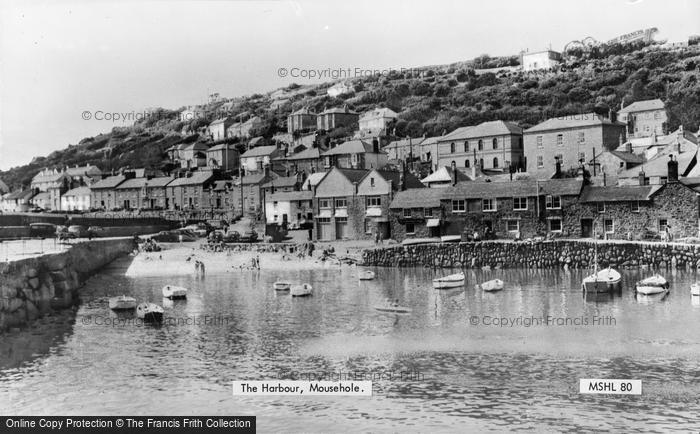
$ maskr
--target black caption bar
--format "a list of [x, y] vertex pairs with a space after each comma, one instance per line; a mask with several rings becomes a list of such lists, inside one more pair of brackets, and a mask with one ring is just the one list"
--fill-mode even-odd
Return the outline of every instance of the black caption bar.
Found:
[[203, 433], [219, 432], [256, 433], [256, 416], [250, 416], [123, 416], [119, 417], [105, 416], [0, 416], [0, 432], [17, 433], [23, 432], [28, 433], [86, 432], [109, 433], [156, 432], [172, 434], [185, 434], [194, 432]]

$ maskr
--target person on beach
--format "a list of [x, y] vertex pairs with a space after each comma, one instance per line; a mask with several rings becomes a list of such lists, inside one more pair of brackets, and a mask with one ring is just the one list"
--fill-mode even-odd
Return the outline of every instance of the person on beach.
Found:
[[203, 277], [205, 273], [205, 264], [203, 262], [199, 262], [200, 272]]
[[256, 266], [259, 271], [260, 268], [260, 258], [258, 254], [256, 257]]

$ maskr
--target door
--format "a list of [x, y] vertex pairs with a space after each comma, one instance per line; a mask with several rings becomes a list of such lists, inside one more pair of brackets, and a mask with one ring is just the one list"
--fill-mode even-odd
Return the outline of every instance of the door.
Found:
[[336, 220], [336, 239], [342, 239], [347, 237], [348, 236], [347, 231], [347, 218], [345, 217], [337, 217]]
[[593, 220], [591, 219], [581, 219], [581, 237], [584, 238], [588, 238], [592, 237], [593, 227]]
[[317, 240], [331, 240], [331, 227], [330, 218], [319, 218], [316, 223], [318, 227], [317, 230]]

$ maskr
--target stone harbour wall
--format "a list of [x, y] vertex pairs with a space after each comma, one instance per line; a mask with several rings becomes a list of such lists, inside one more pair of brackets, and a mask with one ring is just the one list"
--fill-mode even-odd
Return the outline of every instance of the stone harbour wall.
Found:
[[21, 326], [54, 309], [62, 309], [73, 305], [77, 300], [77, 292], [88, 276], [118, 257], [130, 252], [136, 247], [132, 238], [123, 239], [95, 240], [76, 243], [68, 251], [7, 262], [0, 263], [0, 332], [12, 327]]
[[[477, 268], [485, 266], [507, 268], [586, 268], [592, 267], [595, 255], [595, 243], [590, 240], [553, 240], [529, 243], [500, 241], [487, 241], [472, 243], [440, 243], [391, 247], [364, 250], [362, 254], [363, 265], [395, 267], [425, 267], [446, 268], [450, 267]], [[619, 268], [632, 268], [648, 266], [654, 268], [700, 268], [700, 245], [683, 244], [678, 243], [598, 241], [598, 262], [601, 267], [609, 265]]]

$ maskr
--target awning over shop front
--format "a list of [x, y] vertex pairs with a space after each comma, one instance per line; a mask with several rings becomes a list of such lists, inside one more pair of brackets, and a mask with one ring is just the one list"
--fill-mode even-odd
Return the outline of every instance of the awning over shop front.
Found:
[[429, 227], [439, 227], [440, 225], [440, 219], [436, 218], [432, 218], [434, 219], [428, 219], [426, 223], [426, 226]]
[[335, 212], [334, 218], [335, 217], [348, 217], [347, 209], [337, 209]]
[[366, 214], [367, 217], [380, 217], [382, 214], [382, 209], [378, 207], [371, 207], [367, 209]]

